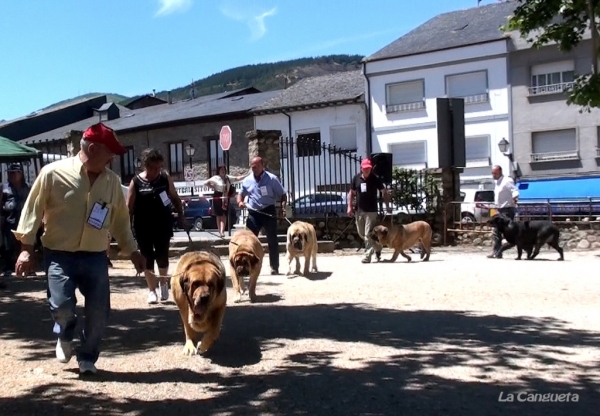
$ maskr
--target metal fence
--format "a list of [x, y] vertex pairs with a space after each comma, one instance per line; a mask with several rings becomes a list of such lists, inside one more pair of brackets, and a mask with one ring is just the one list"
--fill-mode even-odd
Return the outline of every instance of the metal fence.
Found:
[[280, 143], [281, 178], [282, 184], [288, 193], [289, 206], [295, 218], [309, 217], [336, 216], [345, 215], [347, 208], [347, 196], [352, 179], [360, 170], [361, 157], [357, 155], [356, 151], [343, 149], [329, 144], [324, 144], [318, 139], [307, 137], [281, 138]]

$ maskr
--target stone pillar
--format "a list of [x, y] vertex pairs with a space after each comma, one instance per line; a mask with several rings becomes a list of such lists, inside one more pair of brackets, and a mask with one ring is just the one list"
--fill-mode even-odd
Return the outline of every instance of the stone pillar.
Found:
[[71, 157], [75, 156], [80, 150], [80, 142], [83, 135], [83, 131], [73, 130], [69, 130], [71, 131], [66, 132], [64, 138], [66, 142], [67, 152], [67, 156]]
[[246, 138], [248, 139], [249, 163], [253, 158], [258, 156], [262, 158], [266, 169], [270, 172], [280, 177], [281, 170], [281, 166], [279, 142], [281, 135], [281, 130], [251, 130], [246, 133]]

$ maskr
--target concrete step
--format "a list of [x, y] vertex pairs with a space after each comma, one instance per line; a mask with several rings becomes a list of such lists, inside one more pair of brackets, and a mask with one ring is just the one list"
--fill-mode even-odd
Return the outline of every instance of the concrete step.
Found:
[[[318, 253], [333, 253], [335, 248], [335, 244], [331, 241], [318, 241]], [[229, 252], [229, 244], [223, 244], [219, 245], [211, 246], [210, 251], [211, 251], [220, 256], [228, 256]], [[286, 243], [281, 241], [278, 245], [278, 249], [279, 253], [286, 253]], [[260, 243], [267, 254], [269, 252], [268, 247], [268, 243]]]
[[[231, 237], [228, 236], [227, 233], [223, 239], [217, 237], [213, 239], [212, 235], [210, 236], [211, 240], [200, 241], [196, 241], [195, 238], [202, 237], [206, 238], [206, 237], [196, 233], [197, 234], [192, 234], [192, 239], [194, 244], [199, 243], [212, 245], [213, 244], [229, 244]], [[189, 246], [189, 239], [172, 239], [170, 246], [173, 247], [185, 247]], [[278, 234], [278, 241], [285, 243], [287, 238], [285, 234]], [[262, 244], [267, 242], [266, 236], [262, 235], [259, 235], [259, 240]], [[214, 234], [218, 235], [217, 233]], [[232, 235], [233, 238], [233, 232]]]

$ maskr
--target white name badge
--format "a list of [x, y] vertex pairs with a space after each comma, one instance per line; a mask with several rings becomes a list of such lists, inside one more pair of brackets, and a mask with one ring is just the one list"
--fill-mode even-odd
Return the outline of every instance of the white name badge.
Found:
[[260, 187], [261, 195], [264, 196], [268, 196], [267, 186], [266, 188], [266, 186], [262, 186]]
[[364, 183], [359, 184], [361, 185], [360, 187], [361, 193], [363, 193], [367, 192], [367, 185], [368, 184]]
[[166, 192], [167, 191], [164, 191], [159, 194], [159, 195], [164, 206], [169, 206], [171, 203], [171, 201], [169, 197]]
[[94, 203], [87, 222], [90, 225], [96, 229], [100, 230], [103, 226], [108, 214], [109, 210], [104, 204], [104, 206], [99, 203]]

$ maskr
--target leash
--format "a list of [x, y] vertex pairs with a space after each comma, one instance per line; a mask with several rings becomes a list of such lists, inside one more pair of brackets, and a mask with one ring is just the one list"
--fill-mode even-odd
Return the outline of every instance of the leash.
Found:
[[[247, 209], [250, 211], [254, 212], [276, 219], [281, 219], [275, 215], [269, 214], [262, 211], [256, 210], [246, 206], [246, 210]], [[286, 217], [282, 217], [290, 224], [288, 225], [292, 225], [293, 223]]]

